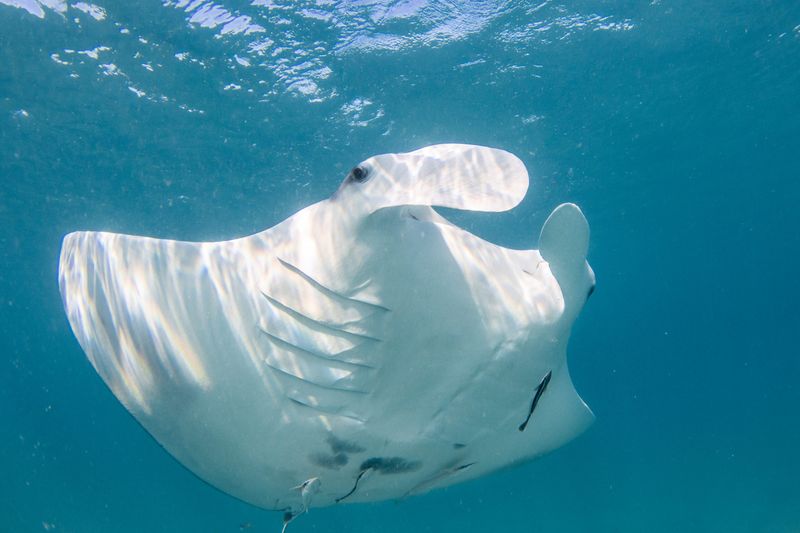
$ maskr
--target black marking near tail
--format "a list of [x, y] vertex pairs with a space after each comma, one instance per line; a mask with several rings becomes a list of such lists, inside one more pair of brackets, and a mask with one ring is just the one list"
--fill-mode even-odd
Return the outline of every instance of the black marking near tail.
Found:
[[527, 416], [525, 420], [517, 429], [522, 433], [526, 428], [537, 405], [540, 399], [548, 385], [551, 379], [552, 371], [548, 371], [547, 373], [537, 387]]
[[400, 457], [371, 457], [360, 464], [360, 471], [355, 481], [353, 488], [345, 495], [336, 499], [337, 504], [352, 495], [357, 490], [360, 479], [369, 471], [374, 471], [380, 474], [401, 474], [415, 471], [421, 467], [422, 463], [418, 461], [409, 461]]
[[420, 461], [409, 461], [400, 457], [371, 457], [363, 462], [360, 467], [362, 471], [371, 470], [375, 470], [381, 474], [400, 474], [415, 471], [421, 467]]

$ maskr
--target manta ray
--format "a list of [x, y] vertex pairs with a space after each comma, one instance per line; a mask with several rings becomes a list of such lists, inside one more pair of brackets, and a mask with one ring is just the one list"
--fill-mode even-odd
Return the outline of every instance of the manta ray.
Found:
[[306, 207], [274, 227], [250, 236], [222, 242], [185, 242], [94, 231], [71, 232], [63, 240], [59, 269], [60, 290], [71, 328], [96, 371], [127, 410], [184, 466], [212, 485], [255, 506], [284, 511], [284, 525], [311, 507], [402, 498], [478, 477], [543, 454], [571, 440], [592, 422], [593, 414], [574, 389], [566, 363], [566, 346], [573, 323], [595, 286], [595, 275], [586, 260], [590, 229], [579, 207], [568, 203], [555, 208], [540, 231], [539, 249], [515, 250], [492, 244], [449, 222], [431, 206], [486, 212], [509, 211], [525, 197], [530, 179], [522, 160], [503, 150], [473, 145], [440, 144], [407, 153], [376, 155], [355, 166], [330, 198]]

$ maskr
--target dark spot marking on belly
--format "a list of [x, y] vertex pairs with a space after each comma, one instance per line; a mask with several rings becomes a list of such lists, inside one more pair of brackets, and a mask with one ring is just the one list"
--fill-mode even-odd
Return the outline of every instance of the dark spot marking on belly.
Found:
[[419, 469], [423, 464], [418, 461], [409, 461], [400, 457], [372, 457], [363, 462], [360, 467], [363, 472], [371, 469], [383, 474], [400, 474], [414, 471]]
[[348, 464], [350, 458], [348, 454], [355, 454], [364, 452], [365, 448], [356, 443], [337, 438], [333, 435], [329, 435], [326, 439], [332, 453], [316, 453], [309, 456], [311, 462], [316, 465], [328, 469], [337, 470]]
[[460, 443], [454, 443], [453, 446], [454, 449], [461, 449], [465, 447], [467, 445]]
[[333, 435], [329, 435], [326, 440], [334, 454], [347, 453], [352, 453], [352, 454], [364, 452], [365, 448], [356, 443], [337, 438]]
[[343, 466], [347, 465], [349, 461], [347, 454], [341, 453], [335, 454], [317, 453], [309, 456], [310, 461], [314, 464], [323, 468], [334, 470], [338, 470]]

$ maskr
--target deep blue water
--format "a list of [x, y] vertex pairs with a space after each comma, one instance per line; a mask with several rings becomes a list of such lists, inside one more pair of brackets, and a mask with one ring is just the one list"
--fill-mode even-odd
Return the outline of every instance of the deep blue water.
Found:
[[316, 509], [291, 524], [290, 531], [715, 532], [800, 532], [800, 307], [800, 3], [789, 1], [741, 0], [722, 2], [688, 0], [547, 2], [286, 1], [207, 1], [190, 11], [174, 2], [97, 0], [96, 6], [54, 0], [0, 0], [0, 531], [156, 531], [235, 532], [248, 522], [252, 531], [279, 531], [280, 515], [239, 502], [200, 481], [171, 458], [119, 404], [90, 366], [68, 327], [55, 279], [61, 236], [81, 228], [194, 240], [218, 240], [260, 231], [333, 192], [350, 166], [376, 153], [406, 151], [437, 142], [462, 142], [501, 147], [522, 157], [531, 172], [532, 188], [523, 204], [508, 214], [449, 213], [459, 224], [501, 245], [534, 248], [541, 223], [553, 207], [567, 200], [581, 205], [593, 229], [589, 260], [598, 276], [597, 290], [578, 320], [568, 351], [575, 386], [597, 415], [596, 424], [574, 442], [535, 462], [406, 501]]

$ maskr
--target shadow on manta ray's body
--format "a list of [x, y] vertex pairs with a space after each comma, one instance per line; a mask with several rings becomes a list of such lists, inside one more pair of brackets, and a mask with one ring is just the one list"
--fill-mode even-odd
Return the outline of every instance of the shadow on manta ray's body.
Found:
[[93, 366], [125, 407], [180, 462], [210, 484], [256, 506], [285, 511], [285, 524], [313, 506], [400, 498], [480, 476], [553, 450], [582, 432], [594, 418], [573, 387], [565, 361], [570, 328], [594, 286], [594, 275], [586, 260], [590, 230], [580, 210], [573, 203], [558, 206], [542, 227], [538, 250], [513, 250], [491, 244], [448, 222], [430, 206], [497, 212], [514, 208], [526, 194], [529, 176], [522, 162], [507, 151], [471, 145], [434, 145], [408, 153], [373, 156], [354, 168], [331, 198], [309, 206], [274, 227], [251, 236], [223, 242], [190, 243], [101, 232], [75, 232], [64, 237], [59, 268], [59, 285], [71, 327]]

